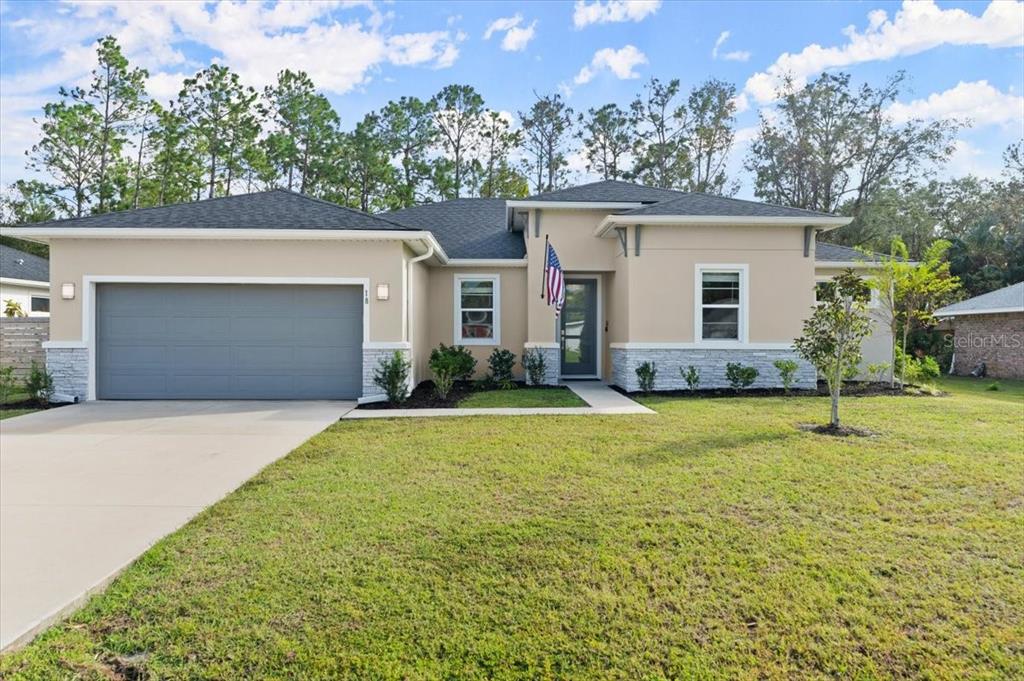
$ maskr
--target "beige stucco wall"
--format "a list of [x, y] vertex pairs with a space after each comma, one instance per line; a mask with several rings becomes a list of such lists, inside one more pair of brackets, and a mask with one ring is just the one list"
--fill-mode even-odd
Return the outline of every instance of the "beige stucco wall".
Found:
[[[521, 267], [437, 267], [431, 269], [429, 277], [429, 335], [426, 347], [417, 349], [428, 358], [430, 350], [440, 343], [454, 344], [454, 277], [459, 274], [496, 275], [500, 277], [500, 345], [467, 345], [477, 360], [477, 375], [484, 375], [487, 370], [487, 359], [495, 347], [504, 347], [517, 355], [516, 376], [522, 376], [521, 358], [527, 337], [527, 313], [526, 286], [527, 268]], [[424, 361], [425, 374], [418, 371], [418, 381], [431, 377]]]
[[[313, 240], [307, 241], [255, 240], [57, 239], [50, 244], [51, 286], [58, 292], [62, 282], [75, 282], [77, 289], [75, 299], [68, 301], [54, 295], [51, 300], [51, 341], [83, 341], [82, 327], [83, 276], [100, 275], [255, 277], [345, 277], [370, 278], [369, 340], [374, 341], [401, 341], [403, 312], [402, 294], [403, 246], [400, 241], [348, 241]], [[379, 302], [374, 294], [377, 283], [390, 283], [390, 299]]]
[[[861, 371], [857, 378], [862, 379], [870, 378], [865, 368], [870, 364], [886, 363], [891, 366], [894, 341], [891, 331], [886, 320], [877, 304], [877, 297], [873, 296], [873, 300], [868, 310], [869, 316], [872, 321], [872, 331], [862, 344], [862, 354]], [[822, 266], [815, 268], [815, 280], [831, 278], [845, 271], [845, 268]], [[871, 276], [870, 270], [865, 268], [857, 268], [856, 272], [866, 279]]]

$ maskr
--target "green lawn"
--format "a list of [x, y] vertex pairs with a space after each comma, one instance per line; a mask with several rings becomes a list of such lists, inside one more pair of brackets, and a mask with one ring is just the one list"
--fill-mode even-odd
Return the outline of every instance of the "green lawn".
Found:
[[505, 407], [531, 408], [536, 407], [586, 407], [587, 403], [580, 398], [568, 388], [563, 386], [555, 388], [520, 388], [513, 390], [491, 390], [478, 392], [470, 394], [457, 405], [461, 408], [482, 408]]
[[794, 425], [827, 418], [827, 398], [646, 399], [659, 415], [374, 420], [341, 422], [316, 437], [155, 547], [68, 622], [0, 662], [4, 679], [105, 678], [607, 679], [1022, 678], [1024, 666], [1024, 399], [955, 385], [952, 397], [871, 397], [845, 401], [846, 422], [879, 432], [878, 437], [837, 439], [800, 431]]
[[[28, 407], [30, 408], [8, 409], [0, 409], [0, 420], [31, 413], [39, 410], [39, 407]], [[11, 393], [3, 404], [15, 404], [29, 399], [29, 393], [20, 391]]]

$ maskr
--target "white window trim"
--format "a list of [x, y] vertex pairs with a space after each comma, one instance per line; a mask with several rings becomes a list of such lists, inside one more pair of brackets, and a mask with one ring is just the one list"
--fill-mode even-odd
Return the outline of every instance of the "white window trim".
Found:
[[[748, 344], [749, 340], [749, 266], [745, 264], [710, 264], [700, 263], [695, 265], [694, 284], [694, 338], [695, 342], [711, 347], [734, 347]], [[738, 339], [703, 339], [703, 329], [702, 278], [705, 273], [739, 273], [740, 295], [738, 322]]]
[[[453, 342], [460, 345], [489, 346], [500, 346], [501, 328], [501, 313], [500, 275], [492, 273], [490, 274], [458, 274], [453, 277]], [[463, 338], [461, 319], [462, 312], [461, 299], [461, 286], [463, 281], [480, 281], [482, 280], [491, 281], [493, 285], [493, 338]]]
[[45, 311], [40, 311], [32, 310], [32, 306], [35, 299], [45, 300], [49, 303], [51, 298], [47, 295], [42, 295], [32, 294], [29, 298], [29, 312], [35, 312], [38, 314], [49, 314], [49, 309]]

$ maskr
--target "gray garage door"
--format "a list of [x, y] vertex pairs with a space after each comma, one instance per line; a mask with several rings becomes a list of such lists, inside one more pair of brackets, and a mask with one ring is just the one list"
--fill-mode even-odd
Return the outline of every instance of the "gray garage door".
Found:
[[157, 284], [101, 284], [97, 286], [97, 398], [102, 399], [351, 399], [361, 396], [362, 288], [357, 286]]

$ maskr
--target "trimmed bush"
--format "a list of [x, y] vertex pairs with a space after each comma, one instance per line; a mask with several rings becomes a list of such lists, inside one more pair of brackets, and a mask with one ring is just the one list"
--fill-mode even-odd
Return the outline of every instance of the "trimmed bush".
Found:
[[33, 398], [42, 405], [48, 404], [52, 399], [54, 392], [54, 388], [52, 375], [46, 370], [45, 366], [41, 366], [33, 361], [31, 365], [29, 376], [25, 383], [26, 389]]
[[726, 377], [733, 389], [738, 391], [747, 388], [753, 384], [759, 374], [756, 368], [745, 366], [739, 363], [727, 363], [726, 368]]
[[680, 372], [681, 376], [685, 381], [689, 390], [691, 391], [695, 391], [699, 388], [700, 382], [700, 373], [698, 368], [690, 364], [685, 370], [680, 366]]
[[401, 404], [408, 396], [408, 386], [411, 364], [400, 351], [395, 351], [390, 357], [381, 359], [378, 367], [374, 372], [373, 382], [384, 391], [390, 404]]
[[638, 379], [641, 392], [647, 393], [652, 392], [654, 388], [657, 371], [655, 363], [650, 361], [645, 361], [638, 366], [635, 371]]
[[543, 353], [537, 349], [526, 349], [521, 360], [529, 382], [532, 385], [540, 385], [544, 384], [547, 370], [546, 361]]
[[496, 385], [502, 389], [511, 389], [515, 387], [513, 380], [513, 371], [516, 361], [516, 355], [507, 349], [499, 348], [495, 348], [488, 359], [488, 363], [490, 371], [489, 379]]
[[456, 380], [465, 380], [472, 376], [476, 365], [476, 360], [465, 346], [447, 346], [442, 343], [438, 347], [432, 350], [428, 364], [434, 376], [435, 391], [442, 400], [447, 398]]
[[799, 365], [794, 360], [780, 359], [773, 362], [777, 370], [785, 391], [789, 392]]

